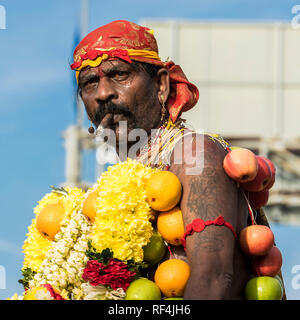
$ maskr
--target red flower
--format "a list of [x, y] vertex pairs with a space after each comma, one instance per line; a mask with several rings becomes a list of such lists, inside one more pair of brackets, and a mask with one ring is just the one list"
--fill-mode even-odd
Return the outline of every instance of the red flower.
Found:
[[[85, 269], [84, 268], [83, 277], [82, 275], [83, 280], [88, 281], [92, 284], [90, 285], [96, 286], [97, 284], [97, 281], [100, 275], [100, 270], [105, 266], [101, 263], [100, 263], [96, 260], [91, 260], [87, 262], [87, 265]], [[96, 284], [94, 284], [95, 282]]]
[[45, 287], [49, 292], [51, 296], [54, 300], [65, 300], [60, 294], [56, 292], [50, 284], [42, 284], [41, 286]]
[[88, 261], [86, 268], [84, 270], [82, 278], [86, 281], [89, 281], [92, 286], [103, 285], [108, 285], [114, 290], [121, 288], [124, 290], [126, 290], [136, 274], [135, 272], [129, 271], [127, 269], [127, 265], [120, 261], [114, 259], [110, 259], [108, 265], [106, 266], [96, 260], [92, 260]]

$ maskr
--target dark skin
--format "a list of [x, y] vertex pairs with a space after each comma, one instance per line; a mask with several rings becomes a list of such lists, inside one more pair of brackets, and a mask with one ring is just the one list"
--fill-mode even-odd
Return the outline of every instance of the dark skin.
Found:
[[[161, 104], [167, 100], [170, 89], [168, 69], [160, 68], [155, 77], [151, 78], [143, 68], [137, 67], [120, 60], [112, 61], [103, 61], [99, 67], [82, 69], [79, 76], [79, 86], [88, 116], [97, 128], [100, 124], [106, 128], [110, 128], [115, 131], [117, 138], [117, 152], [118, 150], [118, 142], [123, 134], [128, 134], [132, 129], [142, 128], [149, 134], [151, 129], [161, 126]], [[201, 147], [204, 151], [204, 169], [201, 174], [193, 175], [187, 174], [186, 169], [195, 165], [192, 161], [196, 146], [193, 135], [178, 143], [175, 148], [182, 150], [183, 164], [174, 164], [174, 152], [169, 170], [177, 175], [183, 185], [183, 193], [180, 205], [185, 226], [197, 218], [210, 220], [222, 215], [226, 221], [231, 223], [237, 234], [247, 225], [248, 213], [246, 203], [241, 192], [233, 181], [225, 174], [222, 164], [226, 152], [220, 144], [204, 135], [204, 143]], [[208, 226], [200, 233], [195, 233], [191, 236], [187, 237], [186, 252], [180, 247], [172, 247], [173, 254], [177, 257], [187, 260], [191, 268], [191, 274], [184, 293], [184, 299], [243, 299], [243, 291], [250, 274], [246, 258], [241, 254], [238, 244], [231, 231], [223, 226]], [[105, 109], [110, 102], [118, 106], [123, 106], [124, 112], [108, 113], [99, 119], [99, 109]], [[121, 132], [117, 123], [121, 120], [128, 122], [128, 132]], [[188, 148], [182, 148], [181, 143], [188, 144]], [[132, 145], [128, 143], [128, 148]]]
[[[98, 127], [100, 124], [105, 128], [111, 129], [115, 132], [118, 146], [121, 136], [127, 136], [132, 129], [143, 128], [149, 136], [151, 129], [160, 127], [161, 109], [161, 104], [166, 101], [169, 94], [169, 81], [168, 70], [163, 68], [159, 70], [155, 79], [152, 79], [143, 68], [135, 64], [130, 64], [120, 60], [103, 61], [98, 67], [83, 69], [80, 73], [78, 82], [81, 96], [90, 120]], [[119, 121], [127, 121], [128, 132], [120, 131]], [[126, 111], [110, 111], [109, 104], [113, 104], [122, 108]], [[98, 111], [106, 108], [108, 111], [101, 120], [97, 115]], [[128, 150], [136, 141], [128, 142]], [[126, 159], [126, 155], [118, 154], [122, 159]]]
[[[232, 225], [237, 235], [247, 224], [248, 213], [246, 203], [241, 192], [233, 181], [226, 175], [222, 165], [226, 152], [219, 142], [212, 141], [209, 137], [204, 136], [203, 146], [204, 150], [204, 169], [200, 175], [188, 175], [186, 169], [197, 165], [191, 160], [195, 154], [195, 136], [190, 135], [183, 141], [192, 147], [184, 149], [181, 141], [175, 147], [185, 151], [182, 155], [185, 163], [181, 165], [173, 164], [169, 169], [179, 177], [183, 187], [183, 194], [180, 205], [183, 215], [184, 225], [190, 224], [196, 217], [205, 220], [212, 220], [221, 215]], [[250, 276], [248, 262], [242, 254], [232, 232], [224, 226], [208, 226], [200, 233], [196, 233], [187, 237], [186, 250], [187, 258], [191, 268], [191, 275], [185, 290], [184, 299], [242, 299], [245, 285]], [[177, 249], [178, 255], [182, 256], [183, 252]]]

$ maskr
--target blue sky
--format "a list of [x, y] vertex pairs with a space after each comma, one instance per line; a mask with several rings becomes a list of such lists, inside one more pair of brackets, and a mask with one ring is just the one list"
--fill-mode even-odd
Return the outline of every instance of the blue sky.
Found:
[[[49, 189], [49, 185], [57, 185], [64, 181], [64, 153], [62, 132], [67, 126], [75, 121], [73, 102], [71, 76], [69, 65], [75, 29], [78, 25], [80, 4], [80, 0], [51, 1], [25, 0], [0, 0], [0, 4], [6, 8], [7, 30], [0, 30], [0, 134], [1, 158], [0, 162], [1, 192], [0, 211], [1, 215], [0, 234], [0, 264], [6, 268], [6, 290], [0, 288], [0, 300], [10, 296], [15, 292], [21, 292], [22, 288], [18, 283], [23, 257], [21, 249], [27, 230], [33, 216], [33, 208]], [[125, 19], [137, 22], [143, 18], [210, 20], [269, 21], [290, 21], [292, 17], [291, 8], [300, 1], [278, 0], [255, 0], [249, 1], [239, 0], [171, 0], [154, 0], [150, 1], [130, 0], [101, 1], [90, 0], [89, 30], [116, 19]], [[300, 240], [300, 228], [291, 226], [272, 225], [277, 244], [282, 251], [284, 259], [283, 271], [286, 281], [288, 297], [292, 299], [300, 299], [300, 290], [293, 289], [291, 285], [291, 270], [294, 265], [300, 264], [300, 250], [296, 247]], [[84, 160], [84, 178], [91, 181], [95, 180], [94, 171], [93, 154], [86, 154]]]

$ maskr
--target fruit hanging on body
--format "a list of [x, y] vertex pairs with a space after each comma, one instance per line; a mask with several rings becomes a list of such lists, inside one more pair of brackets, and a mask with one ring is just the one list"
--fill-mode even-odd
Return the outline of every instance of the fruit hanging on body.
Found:
[[284, 291], [284, 284], [282, 279], [280, 275], [279, 274], [277, 275], [273, 278], [277, 279], [281, 286], [283, 293]]
[[169, 243], [176, 246], [180, 246], [181, 244], [181, 240], [184, 235], [184, 225], [183, 220], [182, 213], [179, 207], [177, 205], [176, 207], [168, 211], [159, 213], [158, 217], [157, 218], [157, 228], [159, 232], [163, 238], [165, 240]]
[[245, 296], [247, 300], [281, 300], [283, 295], [283, 292], [282, 287], [278, 280], [273, 277], [263, 276], [261, 277], [255, 277], [249, 280], [246, 285], [245, 290]]
[[157, 285], [160, 289], [163, 294], [167, 297], [182, 297], [188, 280], [190, 276], [190, 267], [185, 261], [178, 259], [171, 259], [165, 261], [159, 265], [156, 271], [154, 276], [154, 280]]
[[249, 192], [248, 197], [249, 202], [252, 209], [255, 210], [260, 208], [266, 205], [268, 201], [269, 197], [269, 191], [267, 190], [262, 190], [264, 191], [256, 192]]
[[157, 211], [166, 211], [170, 210], [176, 206], [179, 202], [181, 197], [182, 191], [182, 187], [180, 182], [177, 176], [173, 173], [169, 171], [160, 171], [153, 174], [148, 180], [146, 184], [146, 191], [147, 199], [149, 206], [153, 209]]
[[272, 179], [272, 174], [271, 169], [268, 164], [264, 157], [260, 156], [256, 156], [257, 161], [258, 165], [258, 169], [256, 177], [251, 181], [247, 182], [241, 184], [241, 187], [245, 190], [252, 192], [258, 192], [263, 190], [268, 186]]
[[53, 241], [56, 234], [60, 231], [61, 223], [64, 217], [65, 213], [65, 211], [63, 205], [59, 203], [55, 204], [50, 204], [45, 207], [38, 215], [36, 222], [36, 226], [41, 235], [51, 241]]
[[138, 279], [131, 282], [127, 290], [126, 291], [126, 295], [125, 300], [161, 300], [161, 294], [160, 290], [156, 284], [152, 281], [142, 277]]
[[252, 262], [252, 268], [256, 275], [259, 276], [266, 276], [275, 277], [279, 272], [281, 268], [282, 264], [282, 256], [280, 250], [275, 246], [274, 245], [271, 249], [265, 256], [255, 257]]
[[276, 168], [272, 161], [269, 159], [264, 157], [264, 159], [268, 164], [270, 168], [272, 177], [271, 177], [270, 181], [266, 186], [264, 189], [265, 190], [270, 190], [273, 186], [275, 182], [276, 172]]
[[254, 153], [248, 149], [244, 148], [238, 148], [228, 152], [223, 161], [223, 167], [228, 176], [234, 180], [241, 183], [253, 180], [256, 177], [258, 169], [258, 165], [256, 157]]
[[150, 242], [143, 248], [144, 256], [144, 260], [151, 266], [156, 264], [160, 261], [161, 261], [165, 254], [166, 250], [166, 246], [162, 237], [158, 231], [154, 230], [152, 237], [150, 238]]
[[94, 191], [88, 195], [83, 204], [82, 210], [83, 214], [87, 217], [89, 221], [93, 222], [95, 221], [96, 213], [96, 208], [97, 192]]
[[266, 226], [262, 225], [252, 225], [245, 228], [240, 232], [239, 239], [239, 244], [241, 249], [246, 255], [253, 256], [261, 256], [265, 255], [270, 251], [274, 244], [274, 235], [270, 228]]

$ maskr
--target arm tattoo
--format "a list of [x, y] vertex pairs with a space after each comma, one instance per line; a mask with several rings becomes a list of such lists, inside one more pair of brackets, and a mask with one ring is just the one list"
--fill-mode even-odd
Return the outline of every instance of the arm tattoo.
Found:
[[223, 250], [224, 248], [224, 241], [221, 235], [217, 234], [217, 232], [213, 233], [215, 234], [209, 233], [204, 233], [200, 235], [201, 234], [195, 234], [192, 236], [196, 236], [195, 247], [195, 249], [200, 250], [204, 250], [210, 252], [218, 252]]
[[214, 219], [220, 215], [219, 208], [221, 207], [218, 202], [218, 198], [219, 188], [220, 182], [217, 181], [215, 171], [209, 167], [206, 171], [205, 177], [193, 177], [190, 182], [190, 189], [187, 203], [188, 211], [194, 216], [200, 216], [204, 220], [210, 219]]
[[[222, 179], [217, 169], [208, 166], [204, 171], [202, 176], [194, 177], [189, 181], [190, 187], [187, 202], [187, 208], [188, 214], [186, 218], [190, 222], [195, 218], [199, 217], [205, 220], [209, 220], [217, 218], [219, 215], [223, 215], [221, 211], [223, 206], [222, 201], [224, 201], [222, 194], [224, 192], [222, 184]], [[208, 232], [193, 235], [196, 241], [194, 243], [195, 249], [200, 250], [205, 250], [211, 252], [217, 252], [224, 249], [224, 231], [217, 227], [212, 232]]]

